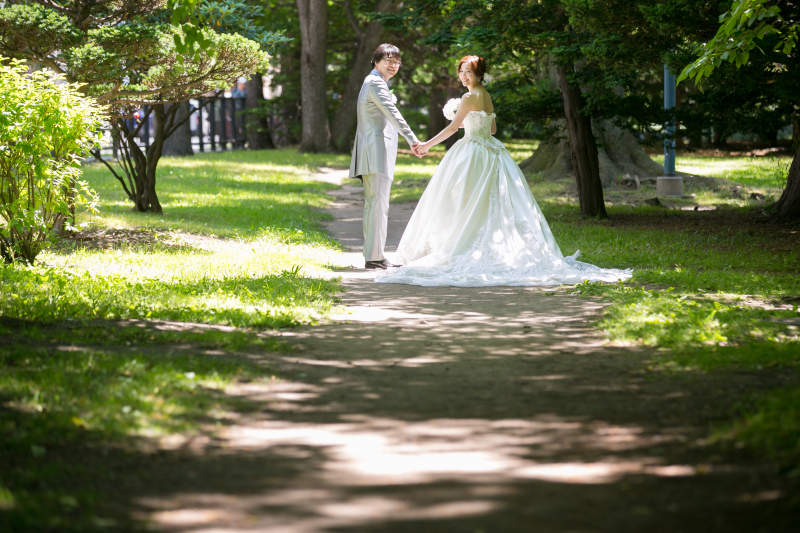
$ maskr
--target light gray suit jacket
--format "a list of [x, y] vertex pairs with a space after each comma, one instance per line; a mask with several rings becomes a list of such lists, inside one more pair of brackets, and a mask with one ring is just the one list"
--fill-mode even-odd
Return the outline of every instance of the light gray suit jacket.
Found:
[[386, 82], [377, 70], [373, 70], [365, 79], [359, 94], [357, 105], [357, 129], [351, 162], [349, 177], [356, 178], [369, 174], [381, 174], [393, 178], [398, 146], [398, 131], [406, 139], [410, 146], [418, 142], [417, 138], [393, 103], [393, 99]]

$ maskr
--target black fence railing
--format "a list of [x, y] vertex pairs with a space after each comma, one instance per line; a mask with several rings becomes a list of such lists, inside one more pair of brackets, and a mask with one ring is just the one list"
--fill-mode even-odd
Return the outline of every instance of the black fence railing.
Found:
[[[242, 113], [245, 108], [245, 98], [227, 97], [220, 96], [209, 101], [202, 99], [189, 100], [192, 111], [188, 121], [191, 133], [191, 142], [194, 152], [211, 152], [245, 148], [246, 137], [245, 118]], [[155, 120], [152, 114], [147, 114], [148, 109], [146, 105], [137, 115], [147, 117], [139, 132], [136, 141], [139, 146], [146, 149], [153, 143], [153, 121]], [[100, 150], [101, 156], [117, 158], [118, 154], [116, 143], [112, 142]], [[129, 127], [135, 127], [141, 119], [131, 117]]]

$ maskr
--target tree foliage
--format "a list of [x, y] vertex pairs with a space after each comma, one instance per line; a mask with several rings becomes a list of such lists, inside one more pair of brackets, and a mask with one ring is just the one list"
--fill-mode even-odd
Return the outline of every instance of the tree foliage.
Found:
[[759, 41], [763, 43], [768, 37], [774, 37], [769, 44], [773, 50], [788, 56], [796, 46], [798, 37], [798, 29], [797, 21], [788, 20], [781, 16], [781, 8], [771, 0], [735, 0], [730, 10], [722, 14], [719, 19], [721, 25], [713, 39], [698, 46], [697, 50], [698, 58], [683, 69], [678, 81], [691, 77], [698, 85], [726, 60], [738, 68], [748, 63], [751, 51], [756, 48], [760, 49]]
[[[250, 6], [239, 0], [204, 0], [197, 5], [192, 17], [202, 23], [172, 24], [173, 11], [168, 10], [164, 0], [66, 0], [59, 2], [48, 0], [14, 1], [0, 9], [0, 53], [39, 64], [65, 77], [67, 81], [82, 84], [82, 91], [108, 109], [113, 135], [124, 147], [120, 173], [109, 166], [139, 211], [162, 212], [155, 189], [156, 169], [164, 139], [174, 128], [174, 113], [178, 106], [166, 110], [165, 104], [176, 103], [229, 86], [238, 78], [267, 68], [269, 47], [286, 39], [281, 35], [256, 26], [252, 19], [261, 14], [261, 8]], [[164, 119], [155, 126], [155, 142], [145, 150], [135, 143], [136, 127], [125, 121], [142, 105], [152, 106], [150, 111]]]
[[[82, 82], [86, 94], [95, 98], [100, 105], [109, 105], [112, 115], [125, 114], [134, 106], [176, 102], [228, 85], [236, 78], [266, 67], [268, 58], [260, 43], [236, 33], [221, 33], [204, 27], [198, 30], [211, 53], [198, 44], [194, 44], [193, 61], [180, 63], [183, 57], [174, 41], [185, 37], [184, 28], [167, 23], [163, 2], [129, 0], [118, 3], [110, 3], [99, 0], [74, 0], [56, 4], [46, 0], [13, 4], [0, 9], [0, 52], [7, 56], [25, 59], [51, 69], [73, 83]], [[222, 30], [239, 26], [220, 22]], [[215, 3], [205, 2], [208, 11], [212, 11]]]
[[[794, 123], [796, 150], [798, 141], [800, 98], [796, 89], [800, 81], [800, 66], [795, 47], [800, 10], [800, 5], [791, 1], [737, 0], [731, 5], [728, 0], [712, 2], [695, 0], [657, 0], [649, 5], [642, 5], [636, 0], [565, 0], [571, 9], [571, 21], [579, 30], [596, 33], [609, 46], [591, 49], [586, 52], [606, 68], [641, 73], [648, 65], [654, 70], [662, 62], [669, 64], [674, 72], [682, 71], [680, 79], [690, 81], [682, 84], [684, 105], [677, 112], [677, 118], [690, 123], [695, 129], [713, 127], [715, 136], [723, 139], [728, 132], [753, 132], [772, 145], [776, 144], [778, 130], [788, 123]], [[788, 173], [786, 189], [774, 208], [782, 218], [800, 218], [800, 151]], [[621, 20], [618, 13], [628, 13]]]

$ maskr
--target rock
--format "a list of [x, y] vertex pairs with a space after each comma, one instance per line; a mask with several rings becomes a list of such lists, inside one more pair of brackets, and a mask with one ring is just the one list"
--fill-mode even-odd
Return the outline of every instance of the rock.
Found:
[[[604, 188], [613, 184], [617, 177], [623, 175], [635, 176], [641, 182], [643, 178], [654, 178], [663, 174], [663, 167], [652, 160], [643, 150], [631, 132], [621, 129], [608, 120], [594, 120], [591, 126], [597, 142], [600, 176], [601, 182]], [[562, 132], [556, 139], [542, 143], [530, 158], [520, 163], [520, 167], [525, 174], [534, 173], [542, 173], [546, 179], [559, 179], [573, 173], [571, 157], [568, 146], [566, 132]]]
[[619, 185], [625, 188], [637, 190], [641, 187], [641, 183], [637, 174], [632, 176], [629, 174], [624, 174], [619, 180]]

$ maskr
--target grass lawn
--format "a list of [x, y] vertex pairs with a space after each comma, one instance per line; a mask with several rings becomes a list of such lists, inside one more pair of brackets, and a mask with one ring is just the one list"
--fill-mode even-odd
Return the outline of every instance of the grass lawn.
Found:
[[[197, 435], [251, 407], [247, 401], [221, 392], [232, 383], [280, 379], [272, 369], [250, 360], [249, 354], [287, 349], [268, 331], [317, 320], [337, 306], [338, 282], [331, 280], [329, 263], [340, 247], [318, 228], [330, 184], [307, 180], [313, 167], [346, 165], [348, 157], [331, 155], [305, 156], [290, 150], [263, 152], [230, 152], [163, 159], [159, 166], [158, 185], [164, 216], [134, 213], [119, 184], [98, 164], [87, 165], [84, 176], [101, 197], [101, 213], [78, 221], [90, 223], [84, 235], [93, 236], [90, 248], [73, 239], [41, 254], [35, 266], [0, 265], [0, 450], [4, 468], [0, 473], [0, 531], [84, 531], [114, 525], [103, 513], [103, 485], [114, 481], [93, 456], [99, 450], [136, 447], [137, 439]], [[75, 493], [64, 480], [72, 476], [90, 476], [97, 481], [96, 490]]]
[[[684, 173], [728, 179], [749, 187], [781, 192], [785, 186], [788, 170], [792, 160], [792, 156], [717, 156], [677, 155], [676, 160], [676, 170]], [[664, 156], [661, 154], [653, 157], [654, 160], [663, 165]]]
[[[608, 205], [608, 221], [584, 220], [577, 217], [574, 202], [564, 203], [564, 194], [556, 201], [546, 193], [554, 184], [532, 183], [533, 189], [565, 254], [581, 249], [585, 261], [605, 266], [634, 267], [634, 277], [624, 285], [585, 284], [572, 290], [584, 295], [610, 301], [599, 324], [610, 342], [623, 345], [641, 345], [653, 348], [650, 370], [688, 376], [695, 372], [747, 372], [780, 374], [790, 384], [785, 388], [756, 394], [742, 400], [738, 421], [715, 428], [714, 439], [739, 447], [745, 446], [795, 474], [800, 473], [800, 414], [797, 391], [800, 362], [800, 226], [773, 224], [761, 213], [764, 204], [748, 199], [749, 191], [759, 191], [774, 201], [782, 191], [790, 158], [678, 157], [677, 171], [728, 179], [745, 186], [744, 194], [736, 194], [734, 186], [695, 191], [695, 199], [674, 202], [673, 209], [646, 206]], [[692, 205], [716, 210], [691, 210]]]

